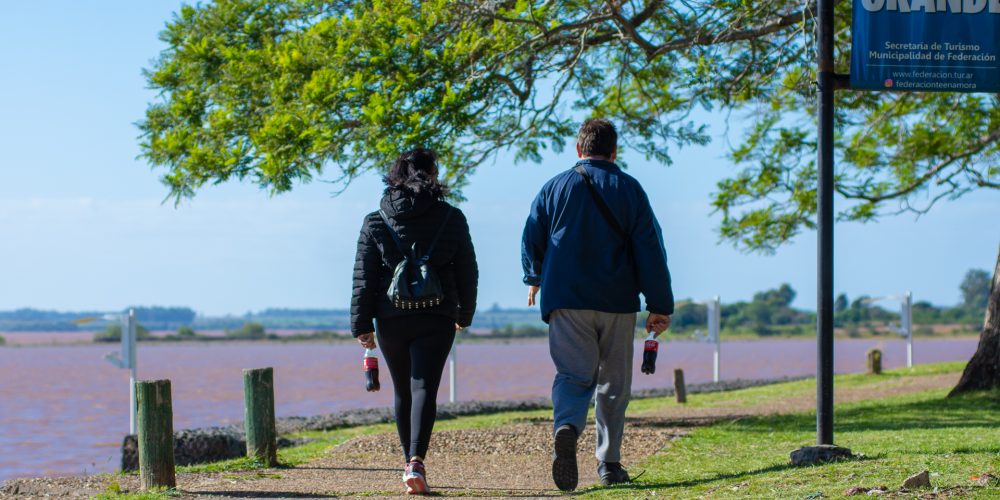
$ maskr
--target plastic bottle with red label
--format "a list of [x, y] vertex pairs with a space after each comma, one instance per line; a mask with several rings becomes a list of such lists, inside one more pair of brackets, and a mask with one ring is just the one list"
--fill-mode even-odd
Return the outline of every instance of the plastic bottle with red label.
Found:
[[643, 360], [641, 367], [641, 372], [645, 374], [651, 374], [655, 373], [655, 365], [658, 349], [658, 342], [655, 337], [655, 333], [650, 333], [644, 343]]
[[366, 349], [364, 356], [364, 367], [366, 386], [366, 390], [369, 392], [375, 392], [380, 390], [380, 385], [378, 375], [379, 370], [378, 365], [378, 360], [376, 352], [374, 349]]

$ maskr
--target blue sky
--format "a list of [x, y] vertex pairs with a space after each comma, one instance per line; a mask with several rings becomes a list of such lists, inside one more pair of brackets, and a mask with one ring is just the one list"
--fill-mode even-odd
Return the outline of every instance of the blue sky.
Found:
[[[0, 302], [0, 310], [28, 307], [51, 309], [119, 309], [129, 304], [184, 305], [206, 314], [237, 314], [270, 306], [347, 308], [357, 232], [363, 215], [377, 206], [382, 184], [374, 174], [355, 181], [343, 195], [332, 197], [335, 187], [320, 182], [299, 186], [292, 193], [272, 198], [254, 186], [233, 184], [208, 188], [178, 208], [162, 202], [166, 194], [156, 172], [138, 158], [136, 123], [154, 94], [146, 89], [141, 72], [163, 47], [156, 37], [180, 2], [131, 0], [92, 2], [10, 2], [0, 18]], [[674, 153], [676, 164], [668, 168], [630, 157], [630, 172], [645, 185], [664, 230], [676, 296], [700, 299], [721, 294], [723, 301], [746, 300], [756, 291], [788, 282], [798, 291], [797, 306], [812, 309], [815, 302], [815, 233], [806, 233], [772, 256], [746, 255], [719, 241], [708, 200], [717, 180], [732, 172], [721, 139], [708, 146]], [[836, 290], [850, 295], [889, 295], [912, 289], [915, 299], [950, 305], [959, 300], [958, 284], [968, 268], [992, 269], [1000, 239], [1000, 192], [979, 192], [940, 206], [921, 218], [905, 215], [866, 225], [842, 224], [837, 227]], [[529, 203], [544, 180], [572, 165], [572, 156], [550, 154], [542, 164], [512, 164], [506, 154], [474, 175], [462, 207], [470, 221], [481, 269], [481, 304], [521, 307], [526, 293], [520, 281], [519, 238]], [[724, 124], [710, 121], [713, 131], [721, 134]]]

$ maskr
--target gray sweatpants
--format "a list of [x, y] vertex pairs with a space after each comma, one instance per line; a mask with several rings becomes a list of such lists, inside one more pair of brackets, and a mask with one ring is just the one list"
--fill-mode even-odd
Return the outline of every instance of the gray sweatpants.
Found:
[[636, 313], [619, 314], [587, 310], [558, 309], [551, 313], [549, 323], [549, 336], [550, 354], [557, 370], [552, 389], [555, 429], [567, 423], [573, 425], [581, 434], [586, 424], [586, 419], [591, 400], [596, 399], [595, 405], [597, 440], [596, 457], [603, 462], [619, 462], [626, 410], [630, 399], [633, 358], [634, 331], [636, 322]]

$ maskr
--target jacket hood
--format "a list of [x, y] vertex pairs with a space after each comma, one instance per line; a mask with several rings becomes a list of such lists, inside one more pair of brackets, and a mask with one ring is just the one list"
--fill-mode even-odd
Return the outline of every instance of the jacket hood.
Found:
[[390, 217], [394, 219], [401, 220], [410, 219], [424, 214], [438, 202], [437, 198], [427, 191], [422, 191], [418, 193], [405, 188], [389, 188], [385, 193], [380, 203], [380, 208]]

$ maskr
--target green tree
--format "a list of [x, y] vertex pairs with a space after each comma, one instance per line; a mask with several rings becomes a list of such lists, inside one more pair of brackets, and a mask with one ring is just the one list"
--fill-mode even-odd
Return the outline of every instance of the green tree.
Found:
[[988, 303], [990, 291], [990, 276], [985, 270], [975, 269], [970, 269], [966, 274], [960, 286], [962, 297], [962, 303], [965, 308], [976, 310], [980, 310], [985, 309]]
[[671, 327], [674, 331], [687, 329], [695, 327], [700, 327], [705, 328], [707, 325], [707, 306], [705, 305], [690, 301], [681, 301], [676, 305], [674, 313], [672, 317]]
[[834, 309], [836, 313], [841, 313], [847, 310], [849, 306], [849, 302], [848, 298], [846, 294], [840, 293], [836, 298], [834, 302]]
[[[418, 145], [438, 150], [447, 180], [460, 188], [470, 173], [502, 149], [514, 149], [518, 160], [539, 160], [544, 149], [562, 150], [580, 112], [612, 118], [620, 125], [625, 159], [635, 154], [669, 164], [673, 148], [709, 142], [709, 130], [691, 116], [699, 108], [733, 119], [747, 130], [730, 155], [738, 171], [719, 182], [712, 203], [722, 216], [720, 235], [742, 248], [768, 252], [813, 225], [816, 212], [814, 2], [806, 0], [577, 1], [512, 1], [432, 0], [424, 1], [220, 0], [181, 8], [160, 36], [167, 46], [146, 74], [149, 86], [159, 94], [140, 123], [143, 156], [163, 171], [163, 180], [177, 202], [205, 185], [235, 179], [251, 181], [276, 194], [318, 177], [347, 182], [366, 171], [384, 169], [398, 152]], [[938, 200], [956, 198], [975, 189], [1000, 187], [1000, 108], [997, 96], [978, 94], [844, 91], [836, 94], [836, 184], [840, 220], [870, 222], [885, 214], [928, 211]], [[851, 1], [836, 1], [836, 71], [849, 72]], [[1000, 385], [1000, 366], [990, 380]], [[988, 334], [1000, 342], [1000, 328]]]
[[237, 330], [226, 330], [226, 336], [232, 338], [252, 340], [258, 340], [266, 338], [267, 336], [266, 328], [261, 323], [251, 322], [246, 322]]
[[[94, 335], [94, 342], [117, 342], [121, 341], [123, 329], [120, 323], [115, 322], [108, 325], [103, 332], [99, 332]], [[151, 339], [153, 337], [148, 330], [142, 325], [136, 325], [136, 338], [138, 341]]]
[[182, 326], [177, 329], [176, 335], [182, 339], [189, 339], [197, 337], [197, 333], [194, 329], [189, 326]]
[[2, 346], [6, 345], [6, 339], [2, 336], [0, 336], [0, 346]]
[[[731, 156], [743, 170], [721, 182], [713, 203], [723, 213], [722, 235], [749, 248], [769, 250], [811, 225], [815, 214], [813, 4], [794, 0], [697, 0], [689, 2], [550, 1], [488, 2], [437, 0], [417, 3], [380, 0], [357, 2], [307, 0], [222, 0], [181, 8], [160, 36], [167, 47], [146, 74], [149, 85], [163, 97], [151, 103], [141, 124], [143, 153], [153, 164], [167, 168], [163, 178], [175, 197], [189, 196], [205, 184], [246, 178], [276, 193], [322, 175], [346, 181], [370, 169], [384, 169], [401, 149], [423, 145], [440, 151], [450, 181], [459, 184], [499, 149], [514, 148], [522, 160], [537, 160], [543, 148], [560, 149], [574, 130], [574, 109], [607, 116], [619, 122], [626, 148], [668, 164], [672, 148], [710, 140], [707, 128], [691, 119], [693, 109], [725, 110], [750, 128]], [[841, 219], [868, 221], [887, 210], [926, 210], [915, 200], [955, 197], [977, 187], [1000, 188], [1000, 166], [989, 159], [1000, 150], [1000, 109], [994, 97], [977, 94], [838, 92], [838, 193], [855, 202], [842, 204]], [[837, 70], [847, 72], [850, 58], [850, 29], [837, 32]], [[851, 2], [839, 1], [836, 10], [838, 26], [849, 27]]]

